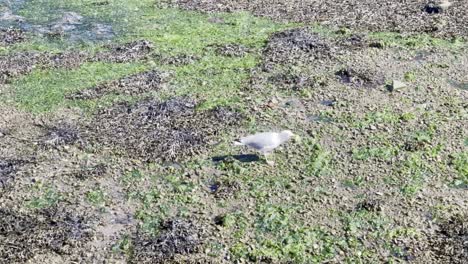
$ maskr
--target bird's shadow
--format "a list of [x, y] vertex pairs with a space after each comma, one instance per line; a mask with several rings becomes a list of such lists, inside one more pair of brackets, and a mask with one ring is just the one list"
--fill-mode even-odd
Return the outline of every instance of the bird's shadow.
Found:
[[241, 154], [239, 155], [229, 155], [212, 157], [212, 161], [218, 163], [218, 162], [222, 162], [232, 158], [233, 159], [238, 161], [244, 163], [256, 162], [261, 160], [259, 156], [255, 154]]

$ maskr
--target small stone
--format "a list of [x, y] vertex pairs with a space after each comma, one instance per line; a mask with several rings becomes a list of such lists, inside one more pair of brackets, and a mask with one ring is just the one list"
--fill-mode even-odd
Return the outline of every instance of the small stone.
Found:
[[405, 83], [397, 80], [393, 80], [391, 85], [388, 86], [388, 90], [392, 92], [392, 91], [404, 88], [407, 86]]
[[372, 130], [376, 130], [378, 128], [376, 126], [372, 125], [371, 124], [369, 128]]

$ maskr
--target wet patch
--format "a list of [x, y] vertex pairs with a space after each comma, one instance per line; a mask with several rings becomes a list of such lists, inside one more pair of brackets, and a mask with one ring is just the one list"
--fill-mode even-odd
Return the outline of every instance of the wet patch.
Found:
[[114, 44], [106, 47], [110, 50], [99, 52], [91, 61], [99, 61], [117, 63], [123, 63], [135, 61], [145, 59], [150, 54], [153, 49], [153, 44], [146, 40], [141, 40], [119, 45]]
[[26, 38], [24, 32], [18, 29], [9, 28], [7, 29], [0, 29], [0, 45], [5, 46], [11, 45], [17, 43], [24, 41]]
[[[37, 14], [38, 17], [31, 18], [31, 14], [25, 14], [25, 17], [17, 15], [21, 12], [32, 13], [37, 12], [41, 13], [41, 10], [30, 10], [30, 8], [39, 9], [44, 7], [40, 6], [36, 6], [36, 3], [27, 3], [27, 1], [8, 1], [0, 7], [0, 25], [5, 26], [13, 26], [21, 29], [27, 32], [41, 37], [56, 38], [74, 43], [94, 42], [112, 39], [115, 35], [111, 24], [103, 24], [94, 18], [88, 17], [72, 11], [66, 11], [63, 9], [69, 9], [61, 5], [58, 6], [45, 2], [41, 5], [45, 5], [50, 14]], [[45, 20], [43, 16], [48, 17]]]
[[145, 72], [136, 74], [117, 80], [105, 83], [92, 88], [86, 89], [66, 96], [67, 99], [75, 99], [86, 100], [99, 98], [105, 95], [111, 94], [118, 95], [137, 95], [153, 91], [157, 91], [162, 88], [163, 84], [167, 82], [169, 74], [155, 70]]
[[4, 208], [0, 208], [0, 258], [8, 263], [28, 261], [36, 255], [50, 252], [54, 252], [60, 254], [70, 254], [72, 250], [82, 247], [85, 243], [91, 239], [91, 231], [85, 217], [79, 216], [72, 212], [58, 209], [53, 209], [43, 210], [36, 213], [26, 214]]
[[63, 32], [70, 31], [74, 30], [77, 26], [83, 24], [84, 17], [79, 14], [75, 12], [65, 12], [61, 15], [63, 16], [55, 22], [50, 26], [51, 30], [62, 33]]
[[133, 261], [140, 263], [162, 263], [173, 259], [177, 255], [187, 255], [195, 253], [198, 251], [198, 247], [202, 244], [202, 240], [200, 228], [188, 221], [180, 219], [172, 219], [162, 224], [159, 235], [152, 237], [149, 235], [137, 234], [134, 240], [134, 254]]
[[112, 25], [108, 24], [104, 24], [92, 21], [88, 18], [81, 15], [75, 12], [63, 12], [62, 17], [46, 26], [37, 25], [33, 27], [33, 31], [48, 37], [58, 37], [66, 39], [71, 42], [93, 42], [113, 39], [115, 35]]
[[123, 103], [102, 111], [97, 116], [93, 124], [89, 129], [94, 132], [96, 141], [117, 149], [130, 155], [149, 161], [155, 161], [159, 160], [168, 161], [178, 160], [198, 154], [208, 147], [210, 141], [224, 130], [239, 123], [241, 116], [236, 112], [222, 107], [207, 111], [196, 111], [197, 104], [194, 100], [183, 97], [161, 102], [153, 100], [146, 100], [133, 105]]

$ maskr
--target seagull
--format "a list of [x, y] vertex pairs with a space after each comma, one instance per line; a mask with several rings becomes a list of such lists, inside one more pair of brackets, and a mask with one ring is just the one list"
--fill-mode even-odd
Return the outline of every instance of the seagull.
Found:
[[273, 150], [290, 139], [291, 137], [295, 136], [291, 130], [286, 130], [279, 132], [266, 132], [250, 135], [243, 137], [238, 141], [234, 141], [234, 146], [247, 146], [257, 150], [263, 154], [268, 165], [274, 165], [274, 161], [269, 161], [267, 157]]

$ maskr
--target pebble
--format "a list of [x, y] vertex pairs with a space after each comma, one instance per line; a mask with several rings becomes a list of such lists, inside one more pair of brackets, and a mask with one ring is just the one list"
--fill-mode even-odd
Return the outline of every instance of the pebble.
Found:
[[393, 80], [392, 85], [394, 89], [398, 89], [403, 88], [407, 86], [406, 83], [396, 80]]
[[391, 92], [395, 90], [401, 89], [407, 86], [405, 83], [397, 80], [393, 80], [391, 85], [388, 87]]

